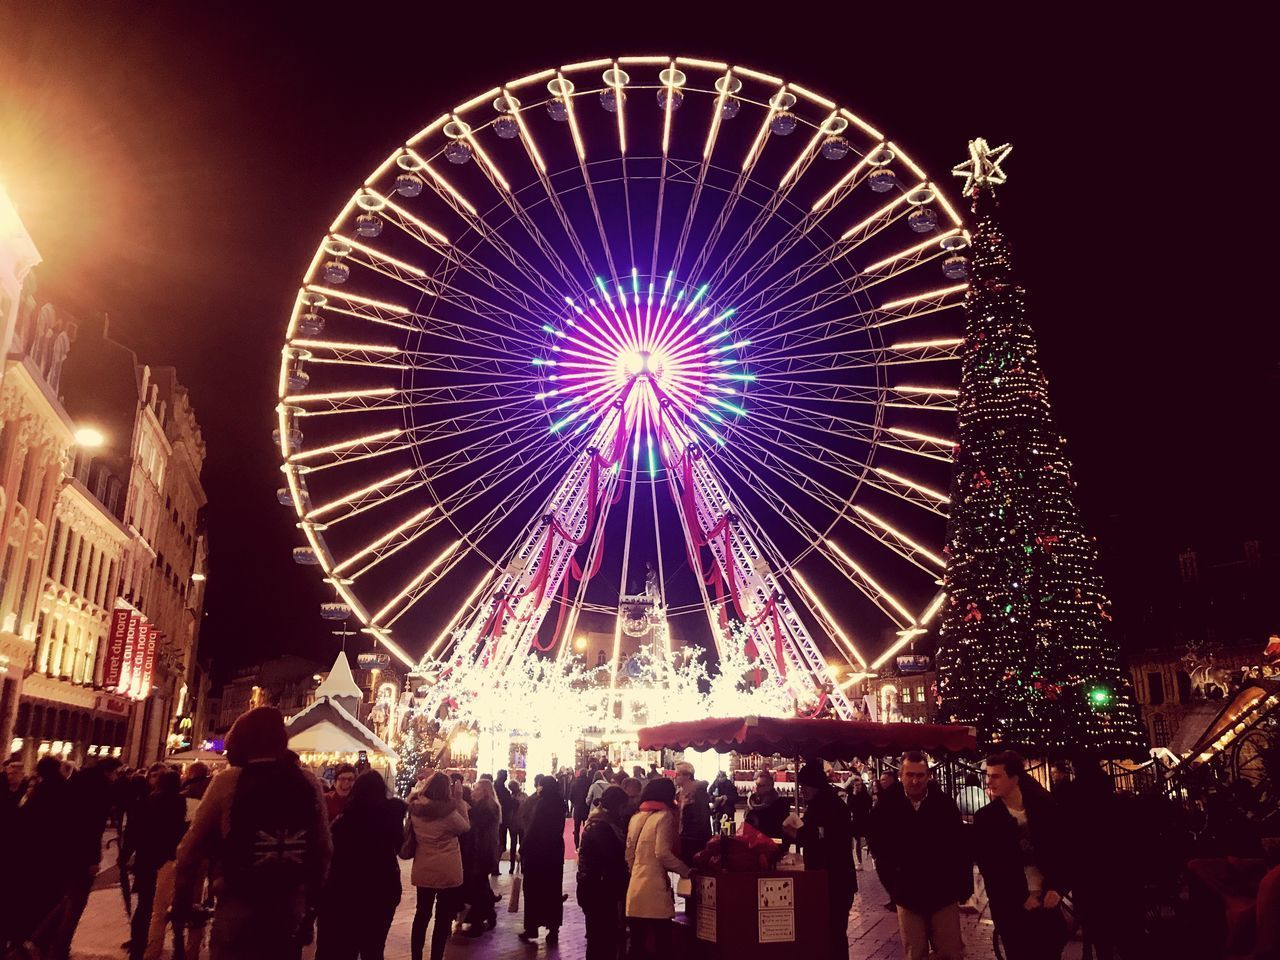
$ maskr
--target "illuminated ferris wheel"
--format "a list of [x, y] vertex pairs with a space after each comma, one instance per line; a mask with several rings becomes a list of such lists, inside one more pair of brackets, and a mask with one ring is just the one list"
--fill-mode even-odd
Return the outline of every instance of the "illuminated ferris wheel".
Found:
[[609, 668], [617, 676], [622, 638], [639, 618], [662, 616], [662, 642], [738, 643], [758, 682], [785, 685], [801, 700], [819, 690], [841, 717], [854, 713], [844, 691], [924, 631], [939, 609], [945, 520], [968, 239], [962, 221], [932, 179], [887, 135], [819, 93], [747, 67], [676, 57], [617, 57], [547, 69], [488, 90], [446, 112], [395, 149], [352, 195], [320, 243], [295, 300], [281, 356], [277, 435], [286, 483], [279, 498], [295, 510], [305, 542], [294, 558], [318, 566], [336, 594], [325, 615], [352, 619], [404, 662], [480, 685], [526, 656], [567, 656], [585, 617], [616, 622]]

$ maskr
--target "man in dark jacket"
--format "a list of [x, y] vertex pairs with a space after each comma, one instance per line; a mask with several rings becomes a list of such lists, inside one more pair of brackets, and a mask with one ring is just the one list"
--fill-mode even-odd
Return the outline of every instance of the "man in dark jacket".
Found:
[[734, 817], [739, 796], [736, 786], [725, 771], [721, 770], [709, 788], [708, 793], [712, 803], [713, 829], [716, 828], [721, 818], [727, 815], [731, 821]]
[[573, 824], [573, 832], [575, 847], [579, 845], [582, 825], [589, 813], [589, 809], [587, 805], [587, 794], [591, 784], [595, 780], [596, 771], [593, 765], [585, 772], [580, 772], [571, 782], [568, 787], [568, 798]]
[[497, 772], [494, 784], [494, 791], [501, 813], [501, 819], [499, 829], [499, 856], [508, 849], [508, 837], [513, 832], [515, 807], [511, 791], [507, 784], [508, 778], [508, 771], [500, 768]]
[[798, 790], [805, 804], [802, 826], [793, 827], [794, 818], [788, 818], [787, 832], [795, 838], [804, 856], [806, 870], [823, 870], [827, 871], [828, 914], [830, 926], [829, 955], [840, 960], [848, 960], [849, 948], [847, 931], [849, 914], [857, 889], [857, 882], [852, 849], [852, 833], [847, 809], [831, 785], [820, 760], [810, 760], [800, 771], [797, 778]]
[[625, 836], [622, 817], [628, 796], [621, 787], [611, 786], [606, 789], [583, 827], [578, 855], [577, 886], [577, 900], [584, 913], [587, 941], [586, 960], [617, 960], [624, 926], [623, 909], [629, 878], [625, 854]]
[[70, 876], [68, 911], [61, 935], [51, 955], [58, 960], [69, 956], [72, 939], [85, 909], [94, 880], [99, 870], [102, 856], [102, 837], [115, 800], [115, 782], [118, 777], [120, 762], [117, 758], [102, 758], [93, 765], [78, 772], [68, 781], [68, 794], [75, 813], [70, 829], [71, 856], [68, 865]]
[[60, 927], [54, 912], [66, 894], [73, 879], [69, 866], [72, 850], [72, 831], [68, 828], [78, 814], [71, 802], [69, 787], [61, 772], [61, 760], [47, 755], [37, 761], [30, 791], [20, 809], [11, 840], [14, 846], [11, 861], [6, 854], [6, 867], [17, 876], [11, 864], [22, 864], [21, 883], [14, 886], [12, 898], [0, 903], [0, 931], [15, 943], [30, 939], [53, 957]]
[[755, 790], [748, 796], [745, 822], [770, 837], [781, 840], [784, 836], [783, 823], [790, 812], [792, 802], [777, 791], [773, 775], [768, 769], [761, 769], [755, 776]]
[[1035, 960], [1060, 956], [1066, 937], [1066, 924], [1059, 908], [1061, 896], [1069, 890], [1065, 829], [1054, 798], [1032, 778], [1025, 775], [1023, 758], [1013, 751], [1005, 751], [986, 759], [987, 787], [993, 801], [974, 814], [974, 849], [991, 907], [992, 915], [1007, 960]]
[[901, 788], [888, 790], [872, 812], [871, 821], [878, 866], [886, 882], [888, 894], [895, 903], [906, 960], [926, 960], [930, 955], [930, 941], [939, 960], [960, 960], [963, 954], [958, 905], [972, 893], [972, 862], [966, 848], [965, 825], [953, 800], [931, 781], [926, 757], [915, 751], [903, 756], [900, 767]]
[[214, 889], [218, 901], [211, 933], [214, 955], [246, 960], [298, 960], [306, 934], [305, 917], [317, 903], [332, 851], [329, 824], [318, 780], [290, 757], [283, 715], [275, 707], [252, 708], [236, 720], [225, 741], [230, 767], [214, 778], [178, 848], [173, 904], [180, 908], [195, 902], [194, 890], [204, 861], [216, 857]]
[[674, 782], [677, 789], [677, 799], [680, 847], [679, 856], [686, 863], [691, 863], [694, 856], [705, 848], [712, 835], [710, 801], [707, 782], [695, 779], [695, 767], [689, 762], [676, 763]]

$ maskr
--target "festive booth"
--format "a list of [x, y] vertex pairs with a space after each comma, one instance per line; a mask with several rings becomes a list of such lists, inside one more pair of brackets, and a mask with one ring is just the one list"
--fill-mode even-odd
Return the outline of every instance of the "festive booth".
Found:
[[290, 749], [298, 754], [303, 764], [318, 769], [342, 763], [367, 762], [389, 779], [395, 775], [396, 751], [358, 720], [359, 705], [365, 695], [355, 681], [344, 652], [339, 654], [328, 676], [316, 690], [316, 700], [286, 721]]
[[[828, 949], [828, 926], [826, 922], [827, 882], [825, 870], [732, 868], [694, 870], [691, 887], [695, 904], [693, 933], [701, 955], [709, 957], [762, 958], [824, 955]], [[976, 731], [970, 726], [904, 723], [881, 723], [801, 718], [734, 717], [670, 723], [639, 730], [640, 749], [708, 750], [841, 760], [922, 750], [937, 754], [976, 750]]]
[[828, 719], [757, 717], [734, 717], [670, 723], [643, 728], [639, 732], [640, 749], [685, 749], [714, 750], [721, 753], [730, 752], [772, 754], [795, 757], [819, 757], [826, 760], [845, 760], [872, 755], [879, 756], [914, 750], [953, 753], [976, 750], [976, 732], [971, 726], [909, 723], [882, 723]]

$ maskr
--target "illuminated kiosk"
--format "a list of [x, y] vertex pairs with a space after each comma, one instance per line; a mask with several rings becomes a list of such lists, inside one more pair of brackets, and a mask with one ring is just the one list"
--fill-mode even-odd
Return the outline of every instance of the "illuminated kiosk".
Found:
[[345, 652], [340, 651], [328, 676], [316, 690], [315, 701], [286, 720], [289, 748], [298, 754], [304, 765], [320, 769], [342, 763], [356, 763], [363, 758], [388, 778], [394, 777], [398, 756], [395, 750], [372, 732], [358, 718], [359, 706], [365, 694], [355, 682]]
[[[944, 538], [969, 234], [943, 190], [888, 134], [818, 92], [762, 71], [710, 60], [627, 55], [555, 67], [496, 86], [448, 110], [402, 143], [357, 187], [320, 240], [289, 314], [281, 354], [275, 433], [284, 481], [277, 497], [294, 512], [302, 539], [294, 559], [318, 568], [335, 595], [327, 610], [348, 617], [416, 673], [403, 721], [424, 717], [473, 732], [482, 765], [499, 765], [516, 741], [531, 769], [570, 765], [580, 740], [629, 736], [644, 719], [628, 702], [685, 717], [712, 710], [709, 683], [680, 680], [688, 650], [702, 651], [712, 680], [728, 665], [736, 704], [720, 713], [862, 715], [852, 689], [927, 631], [941, 607]], [[630, 674], [641, 613], [649, 624], [652, 669]]]

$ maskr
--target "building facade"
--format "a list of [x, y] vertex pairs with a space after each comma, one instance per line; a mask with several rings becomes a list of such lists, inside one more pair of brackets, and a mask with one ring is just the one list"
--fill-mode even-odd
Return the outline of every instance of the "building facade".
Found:
[[[126, 704], [97, 696], [94, 682], [100, 648], [100, 610], [109, 607], [114, 597], [109, 553], [117, 554], [121, 533], [83, 484], [77, 486], [71, 474], [75, 462], [77, 428], [59, 399], [64, 369], [79, 324], [49, 303], [37, 304], [29, 283], [21, 300], [0, 390], [0, 508], [0, 663], [7, 671], [0, 714], [0, 742], [8, 744], [8, 752], [28, 756], [48, 751], [77, 761], [87, 755], [90, 747], [117, 746], [111, 740], [129, 709]], [[59, 561], [59, 586], [49, 576], [53, 559]], [[107, 546], [114, 533], [116, 547]]]
[[[1228, 694], [1226, 687], [1239, 678], [1243, 670], [1257, 666], [1262, 658], [1263, 644], [1223, 647], [1213, 651], [1212, 658], [1195, 659], [1184, 651], [1171, 650], [1151, 651], [1131, 657], [1128, 667], [1150, 747], [1154, 750], [1163, 751], [1176, 744], [1182, 724], [1194, 713], [1215, 714]], [[1225, 686], [1217, 687], [1219, 681]]]
[[259, 665], [241, 670], [222, 687], [218, 718], [213, 731], [218, 735], [225, 734], [240, 715], [250, 709], [261, 706], [275, 706], [288, 717], [298, 712], [312, 702], [315, 691], [328, 672], [323, 664], [293, 655], [285, 655], [266, 661]]

